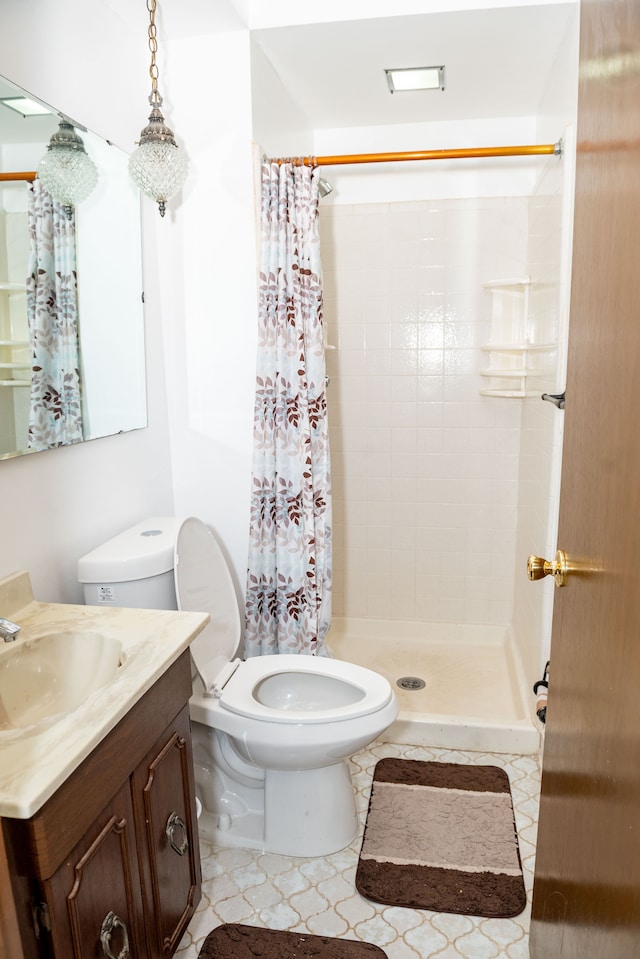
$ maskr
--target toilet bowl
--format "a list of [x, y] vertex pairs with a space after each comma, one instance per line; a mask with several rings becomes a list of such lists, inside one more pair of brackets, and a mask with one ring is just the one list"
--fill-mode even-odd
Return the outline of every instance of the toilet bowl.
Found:
[[398, 707], [388, 680], [371, 670], [333, 658], [302, 655], [266, 655], [245, 660], [234, 658], [241, 636], [239, 609], [230, 572], [217, 540], [200, 519], [152, 518], [121, 534], [78, 561], [78, 575], [88, 603], [206, 611], [212, 621], [192, 643], [193, 689], [190, 705], [197, 799], [203, 804], [198, 826], [202, 836], [224, 845], [236, 845], [292, 856], [326, 856], [350, 844], [357, 832], [357, 814], [348, 758], [380, 735], [397, 717]]

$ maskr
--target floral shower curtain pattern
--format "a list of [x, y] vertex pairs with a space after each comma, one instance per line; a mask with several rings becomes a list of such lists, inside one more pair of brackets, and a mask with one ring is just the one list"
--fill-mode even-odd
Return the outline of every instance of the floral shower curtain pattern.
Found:
[[278, 164], [265, 161], [262, 170], [261, 239], [261, 266], [259, 292], [259, 332], [254, 424], [254, 443], [249, 560], [247, 580], [245, 654], [249, 656], [271, 653], [320, 654], [331, 616], [331, 502], [321, 277], [318, 220], [318, 170], [293, 162]]
[[27, 305], [32, 364], [32, 376], [29, 423], [29, 448], [39, 450], [76, 443], [83, 439], [78, 337], [78, 318], [76, 265], [75, 215], [68, 219], [61, 204], [53, 200], [37, 178], [28, 188], [28, 221], [30, 241], [30, 256], [27, 280]]

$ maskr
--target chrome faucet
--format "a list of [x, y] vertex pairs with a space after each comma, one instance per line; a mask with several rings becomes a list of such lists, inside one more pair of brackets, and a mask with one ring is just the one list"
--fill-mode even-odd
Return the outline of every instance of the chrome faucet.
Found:
[[12, 621], [6, 619], [0, 618], [0, 637], [6, 642], [11, 642], [16, 640], [17, 636], [20, 631], [21, 627]]

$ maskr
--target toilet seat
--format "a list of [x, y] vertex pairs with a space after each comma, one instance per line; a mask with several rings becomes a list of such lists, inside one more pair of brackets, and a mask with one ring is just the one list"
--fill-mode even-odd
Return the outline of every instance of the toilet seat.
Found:
[[241, 628], [238, 604], [229, 568], [217, 541], [207, 526], [198, 518], [190, 517], [182, 520], [175, 539], [174, 572], [175, 589], [178, 609], [183, 610], [210, 613], [210, 622], [192, 642], [190, 648], [193, 663], [206, 690], [212, 689], [220, 673], [232, 659], [237, 650], [241, 635]]
[[[247, 718], [275, 723], [294, 724], [335, 723], [368, 715], [385, 707], [392, 699], [392, 691], [386, 679], [371, 670], [336, 659], [304, 655], [284, 654], [255, 657], [245, 661], [237, 660], [237, 667], [223, 686], [213, 690], [220, 707]], [[285, 673], [289, 677], [296, 674], [302, 674], [309, 678], [316, 689], [326, 686], [329, 693], [336, 693], [344, 702], [323, 708], [308, 701], [299, 709], [296, 703], [280, 709], [259, 700], [259, 687]], [[308, 685], [303, 692], [308, 693]]]
[[[191, 517], [182, 521], [176, 537], [174, 570], [178, 609], [210, 613], [211, 621], [191, 644], [191, 655], [207, 696], [215, 696], [219, 708], [252, 719], [286, 724], [338, 722], [371, 714], [385, 707], [394, 696], [387, 680], [377, 673], [363, 667], [332, 658], [292, 654], [273, 654], [232, 661], [238, 647], [241, 633], [238, 605], [229, 569], [217, 541], [207, 526], [199, 519]], [[308, 700], [297, 705], [290, 702], [283, 708], [268, 704], [268, 694], [260, 701], [258, 687], [284, 674], [306, 674], [304, 693]], [[329, 696], [329, 706], [321, 707], [322, 692]], [[309, 701], [316, 694], [316, 705]]]

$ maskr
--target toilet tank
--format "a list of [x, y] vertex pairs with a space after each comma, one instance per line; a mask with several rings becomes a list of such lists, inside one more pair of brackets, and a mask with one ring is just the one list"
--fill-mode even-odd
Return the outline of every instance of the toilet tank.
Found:
[[86, 605], [164, 609], [177, 609], [174, 579], [175, 546], [177, 533], [184, 519], [177, 517], [151, 517], [120, 533], [78, 560], [77, 569], [78, 582], [83, 586]]

